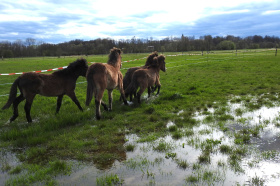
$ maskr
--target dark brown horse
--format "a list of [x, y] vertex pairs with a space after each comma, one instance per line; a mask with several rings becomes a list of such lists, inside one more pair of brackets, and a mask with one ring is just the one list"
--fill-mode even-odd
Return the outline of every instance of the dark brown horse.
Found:
[[[157, 57], [159, 52], [155, 51], [154, 52], [150, 54], [147, 58], [145, 65], [141, 67], [133, 67], [128, 69], [123, 79], [123, 87], [125, 91], [126, 89], [129, 85], [131, 81], [133, 73], [137, 70], [139, 69], [143, 69], [148, 68], [148, 66], [152, 65], [154, 57]], [[132, 95], [136, 96], [136, 92], [130, 94], [130, 101], [132, 101]], [[128, 96], [127, 94], [126, 97]]]
[[[30, 114], [31, 107], [33, 100], [37, 93], [44, 96], [57, 97], [57, 104], [56, 113], [58, 113], [61, 107], [62, 99], [65, 94], [69, 96], [78, 107], [82, 111], [83, 111], [82, 107], [77, 99], [74, 91], [76, 86], [76, 81], [79, 76], [85, 76], [88, 68], [87, 61], [84, 59], [79, 59], [69, 64], [68, 68], [54, 72], [51, 74], [42, 74], [31, 72], [25, 73], [18, 77], [14, 82], [11, 87], [9, 98], [2, 110], [9, 108], [13, 103], [13, 115], [10, 119], [10, 122], [14, 121], [18, 116], [18, 107], [19, 103], [26, 99], [26, 102], [24, 108], [26, 113], [26, 117], [28, 122], [32, 122]], [[20, 95], [16, 98], [17, 92], [17, 86], [20, 91]]]
[[158, 89], [157, 95], [159, 94], [161, 86], [159, 79], [160, 78], [159, 73], [160, 69], [164, 72], [166, 71], [165, 64], [165, 57], [162, 55], [153, 58], [154, 63], [147, 68], [143, 69], [139, 69], [137, 70], [133, 73], [131, 82], [125, 91], [126, 96], [127, 95], [133, 93], [140, 87], [140, 89], [137, 93], [138, 104], [139, 102], [140, 104], [140, 97], [147, 87], [148, 89], [148, 95], [150, 98], [151, 89], [155, 84]]
[[[123, 87], [123, 76], [121, 72], [120, 73], [121, 63], [121, 50], [117, 48], [114, 48], [110, 50], [109, 58], [107, 64], [101, 63], [95, 63], [90, 66], [87, 72], [87, 90], [86, 105], [88, 106], [90, 103], [94, 95], [95, 99], [96, 111], [96, 119], [101, 119], [100, 104], [102, 104], [105, 110], [107, 110], [111, 111], [112, 109], [112, 93], [113, 89], [118, 88], [121, 94], [121, 96], [123, 100], [126, 105], [128, 104], [126, 99], [125, 99]], [[109, 103], [109, 109], [107, 106], [102, 100], [105, 89], [109, 90], [108, 91]]]

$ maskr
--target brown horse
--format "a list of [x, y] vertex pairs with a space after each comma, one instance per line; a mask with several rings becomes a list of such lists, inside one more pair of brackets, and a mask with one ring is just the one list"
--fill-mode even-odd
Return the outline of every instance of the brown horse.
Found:
[[[18, 116], [18, 107], [19, 103], [26, 99], [26, 102], [24, 108], [26, 113], [26, 117], [28, 122], [32, 122], [30, 114], [31, 107], [33, 100], [37, 94], [48, 96], [52, 97], [57, 96], [57, 104], [56, 113], [58, 113], [61, 107], [62, 99], [65, 94], [69, 96], [78, 107], [82, 111], [83, 111], [82, 107], [77, 99], [74, 91], [76, 86], [76, 81], [80, 75], [85, 77], [88, 67], [86, 59], [79, 59], [69, 64], [68, 68], [54, 72], [51, 74], [42, 74], [31, 72], [25, 73], [18, 77], [14, 82], [11, 87], [9, 98], [2, 110], [9, 108], [13, 103], [13, 115], [10, 119], [10, 122], [14, 121]], [[20, 95], [16, 98], [17, 92], [17, 86], [20, 91]]]
[[[126, 89], [129, 85], [131, 81], [133, 73], [137, 70], [140, 69], [144, 69], [148, 68], [148, 66], [152, 65], [154, 57], [157, 57], [158, 55], [157, 51], [154, 51], [154, 52], [150, 54], [147, 58], [145, 65], [141, 67], [133, 67], [128, 69], [123, 79], [123, 87], [125, 91]], [[133, 94], [136, 98], [136, 92], [135, 92], [132, 94], [131, 92], [130, 97], [130, 101], [132, 101], [132, 96]], [[126, 97], [128, 96], [127, 94]]]
[[[87, 72], [87, 91], [86, 104], [88, 107], [93, 97], [93, 93], [95, 98], [96, 112], [96, 119], [101, 119], [100, 104], [102, 104], [105, 110], [107, 110], [111, 111], [112, 109], [112, 93], [113, 89], [118, 88], [121, 94], [121, 96], [123, 100], [126, 105], [128, 104], [126, 99], [125, 99], [123, 87], [123, 77], [121, 71], [120, 73], [121, 63], [121, 50], [117, 48], [114, 47], [114, 48], [110, 50], [109, 58], [107, 64], [101, 63], [95, 63], [90, 66]], [[109, 109], [107, 106], [102, 100], [105, 89], [109, 90], [108, 91], [109, 103]]]
[[153, 61], [154, 61], [152, 65], [145, 69], [139, 69], [137, 70], [133, 73], [131, 82], [125, 91], [126, 96], [127, 95], [133, 93], [140, 87], [140, 89], [137, 93], [138, 104], [139, 102], [140, 104], [140, 97], [147, 87], [148, 89], [148, 95], [150, 98], [151, 88], [151, 87], [155, 85], [158, 89], [157, 95], [159, 94], [161, 86], [159, 79], [159, 72], [161, 69], [164, 73], [166, 71], [165, 64], [165, 56], [161, 55], [157, 57], [154, 57]]

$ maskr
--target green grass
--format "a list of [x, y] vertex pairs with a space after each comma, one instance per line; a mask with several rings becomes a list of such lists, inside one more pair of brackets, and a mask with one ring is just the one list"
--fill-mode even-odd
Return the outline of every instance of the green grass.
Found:
[[99, 186], [106, 186], [121, 185], [123, 181], [123, 180], [120, 179], [118, 175], [114, 174], [109, 174], [111, 175], [102, 176], [104, 177], [97, 178], [96, 183]]
[[[225, 133], [228, 129], [224, 123], [235, 119], [228, 112], [226, 104], [233, 97], [232, 103], [239, 103], [244, 102], [247, 110], [254, 110], [278, 100], [276, 93], [280, 92], [280, 83], [278, 78], [280, 69], [279, 56], [275, 57], [273, 51], [268, 51], [264, 54], [247, 52], [239, 56], [217, 51], [206, 56], [166, 56], [166, 62], [167, 72], [160, 72], [160, 81], [162, 85], [160, 95], [149, 101], [144, 101], [141, 105], [137, 104], [126, 106], [119, 101], [119, 92], [114, 89], [113, 112], [106, 112], [101, 108], [103, 118], [99, 121], [95, 121], [95, 111], [93, 101], [89, 107], [85, 106], [87, 80], [83, 76], [77, 80], [76, 93], [77, 97], [85, 111], [81, 112], [68, 96], [64, 96], [60, 112], [55, 116], [56, 98], [37, 95], [34, 100], [31, 110], [31, 115], [35, 122], [27, 125], [24, 110], [24, 102], [19, 105], [19, 117], [9, 126], [4, 125], [12, 115], [12, 109], [0, 110], [0, 148], [23, 149], [15, 153], [23, 165], [17, 168], [10, 165], [2, 165], [1, 169], [17, 173], [13, 178], [9, 179], [7, 183], [15, 184], [19, 183], [30, 184], [42, 182], [53, 183], [56, 176], [69, 173], [71, 168], [63, 160], [70, 159], [86, 162], [91, 162], [101, 170], [111, 168], [115, 161], [127, 161], [125, 155], [126, 151], [133, 151], [135, 147], [130, 144], [126, 146], [125, 134], [136, 134], [139, 138], [136, 143], [151, 143], [153, 151], [165, 155], [169, 158], [173, 155], [173, 145], [159, 140], [169, 135], [178, 141], [183, 137], [191, 138], [196, 135], [193, 129], [200, 122], [192, 117], [197, 111], [207, 113], [205, 120], [207, 124], [215, 126]], [[64, 58], [28, 58], [6, 59], [0, 63], [0, 73], [24, 72], [48, 69], [65, 66], [74, 61], [78, 57], [68, 57]], [[228, 146], [220, 145], [220, 141], [208, 140], [198, 146], [203, 152], [196, 158], [198, 163], [205, 164], [211, 163], [210, 155], [214, 152], [219, 151], [229, 156], [228, 163], [231, 168], [237, 172], [243, 172], [239, 162], [246, 153], [244, 149], [236, 149], [230, 150]], [[251, 136], [258, 136], [262, 127], [238, 131], [233, 136], [236, 146], [250, 144]], [[0, 76], [0, 108], [6, 103], [11, 83], [20, 75]], [[123, 63], [121, 73], [125, 74], [127, 68], [144, 65], [145, 59], [141, 59], [133, 62]], [[107, 55], [87, 56], [87, 61], [102, 62], [107, 62]], [[139, 59], [147, 56], [149, 54], [124, 54], [122, 60]], [[200, 181], [207, 181], [202, 177], [191, 176], [186, 178], [187, 182], [196, 183]], [[204, 135], [211, 134], [211, 130], [204, 130], [197, 135]], [[242, 116], [245, 110], [234, 110], [238, 116]], [[166, 128], [167, 121], [174, 121], [175, 125]], [[101, 185], [107, 182], [106, 177], [98, 179]], [[102, 100], [108, 103], [108, 96], [106, 91]], [[179, 167], [187, 167], [187, 162], [179, 162]], [[257, 100], [253, 102], [249, 96], [258, 96]], [[216, 109], [212, 115], [209, 111], [210, 108]], [[214, 175], [206, 173], [215, 181]], [[274, 155], [272, 154], [263, 155], [268, 158]], [[280, 123], [275, 121], [276, 127]], [[178, 111], [184, 111], [178, 115]], [[25, 173], [32, 176], [24, 176]], [[123, 181], [119, 179], [118, 184]]]
[[189, 163], [185, 160], [183, 160], [177, 159], [176, 162], [179, 168], [185, 169], [189, 167]]

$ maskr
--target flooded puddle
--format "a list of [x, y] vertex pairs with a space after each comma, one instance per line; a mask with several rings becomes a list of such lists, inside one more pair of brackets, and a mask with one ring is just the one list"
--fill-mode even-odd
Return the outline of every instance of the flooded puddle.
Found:
[[1, 149], [0, 152], [0, 185], [5, 185], [5, 184], [8, 179], [10, 179], [11, 175], [8, 173], [11, 169], [11, 167], [18, 165], [20, 163], [18, 159], [16, 158], [15, 154], [9, 151]]
[[[234, 121], [228, 121], [225, 125], [233, 131], [245, 129], [253, 129], [257, 127], [261, 128], [260, 132], [257, 137], [251, 137], [251, 144], [255, 144], [259, 149], [263, 151], [272, 150], [276, 150], [280, 152], [280, 107], [271, 107], [269, 108], [264, 106], [257, 110], [251, 111], [247, 111], [243, 104], [229, 104], [229, 108], [226, 113], [234, 117]], [[202, 123], [206, 116], [197, 112], [195, 118], [201, 121]], [[214, 114], [215, 110], [212, 108], [207, 111], [211, 114]], [[242, 111], [241, 115], [236, 113], [241, 110]]]
[[[280, 119], [279, 115], [280, 107], [263, 107], [254, 111], [247, 111], [243, 104], [229, 103], [225, 112], [230, 115], [235, 119], [225, 121], [225, 125], [228, 129], [228, 133], [221, 130], [205, 122], [205, 118], [209, 116], [215, 117], [216, 109], [212, 108], [208, 109], [207, 115], [197, 112], [194, 117], [200, 124], [191, 128], [191, 132], [184, 128], [176, 128], [177, 132], [185, 134], [177, 138], [172, 137], [172, 132], [164, 138], [160, 138], [151, 142], [142, 142], [140, 138], [134, 134], [125, 135], [125, 142], [124, 146], [130, 145], [134, 146], [134, 150], [126, 153], [125, 159], [119, 161], [115, 160], [110, 168], [106, 170], [100, 170], [92, 163], [83, 163], [76, 161], [68, 161], [73, 165], [71, 175], [67, 176], [60, 176], [55, 178], [59, 185], [94, 185], [97, 183], [103, 183], [111, 177], [117, 176], [117, 184], [128, 185], [224, 185], [280, 185], [280, 126], [279, 128]], [[254, 128], [254, 127], [262, 126], [260, 132], [255, 136], [251, 136], [247, 149], [247, 153], [243, 155], [239, 154], [235, 156], [231, 153], [224, 153], [220, 147], [229, 147], [237, 152], [243, 149], [243, 145], [236, 145], [234, 137], [230, 133]], [[11, 164], [18, 163], [14, 154], [2, 154], [5, 160], [2, 157], [1, 163], [7, 161]], [[8, 174], [2, 171], [0, 175], [0, 185], [4, 184], [7, 179]], [[177, 125], [172, 121], [168, 121], [166, 127], [169, 129]], [[175, 114], [179, 117], [185, 112], [182, 110]], [[210, 148], [209, 154], [205, 153], [205, 148]]]

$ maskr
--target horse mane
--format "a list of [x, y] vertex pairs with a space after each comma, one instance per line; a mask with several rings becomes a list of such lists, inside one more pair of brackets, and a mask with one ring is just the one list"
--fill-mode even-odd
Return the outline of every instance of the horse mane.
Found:
[[165, 56], [164, 55], [160, 55], [159, 57], [158, 55], [158, 60], [160, 61], [164, 61], [165, 60]]
[[147, 58], [145, 65], [145, 66], [149, 66], [153, 64], [154, 60], [155, 59], [153, 58], [158, 56], [158, 52], [156, 51], [154, 51], [154, 52], [150, 54]]
[[76, 71], [77, 71], [82, 68], [88, 66], [87, 63], [86, 59], [82, 58], [81, 58], [71, 63], [69, 63], [68, 67], [64, 69], [53, 72], [54, 75], [62, 76], [66, 76], [67, 75], [72, 74]]
[[110, 51], [110, 54], [108, 56], [108, 61], [107, 63], [111, 65], [115, 66], [115, 65], [118, 61], [118, 57], [120, 56], [122, 52], [121, 49], [113, 47]]
[[159, 65], [158, 57], [154, 57], [152, 62], [150, 62], [149, 67], [158, 67]]
[[163, 63], [165, 59], [165, 56], [164, 55], [160, 55], [158, 56], [153, 58], [153, 59], [150, 63], [148, 67], [148, 68], [152, 67], [155, 68], [156, 66], [156, 68], [160, 66], [162, 61]]

